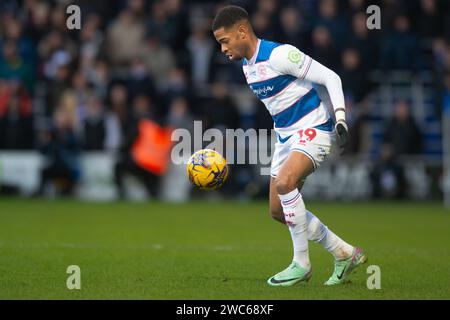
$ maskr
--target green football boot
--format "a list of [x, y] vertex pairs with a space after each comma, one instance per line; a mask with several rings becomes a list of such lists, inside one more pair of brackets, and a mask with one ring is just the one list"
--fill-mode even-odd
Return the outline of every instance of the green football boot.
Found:
[[297, 262], [293, 261], [287, 268], [269, 279], [267, 283], [272, 286], [291, 286], [299, 282], [304, 281], [308, 282], [312, 275], [312, 267], [308, 270], [300, 266]]
[[367, 256], [361, 248], [354, 248], [352, 256], [346, 259], [342, 260], [335, 260], [335, 264], [334, 271], [332, 275], [324, 284], [329, 286], [341, 284], [345, 282], [347, 278], [354, 269], [367, 261]]

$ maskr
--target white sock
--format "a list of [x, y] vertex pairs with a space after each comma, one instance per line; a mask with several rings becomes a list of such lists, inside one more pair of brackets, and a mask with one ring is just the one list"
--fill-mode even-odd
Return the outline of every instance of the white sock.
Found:
[[300, 264], [303, 268], [310, 269], [310, 264], [308, 248], [307, 221], [306, 209], [301, 195], [297, 188], [289, 193], [284, 195], [279, 195], [285, 218], [286, 224], [288, 225], [291, 236], [293, 242], [294, 254], [293, 260]]
[[315, 242], [319, 243], [328, 251], [333, 255], [336, 260], [340, 260], [345, 259], [352, 255], [354, 247], [347, 243], [330, 230], [312, 213], [309, 211], [307, 211], [308, 233], [308, 239]]

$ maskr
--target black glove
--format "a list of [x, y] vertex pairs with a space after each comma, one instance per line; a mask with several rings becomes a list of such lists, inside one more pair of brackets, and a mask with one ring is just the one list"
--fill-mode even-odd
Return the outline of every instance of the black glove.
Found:
[[349, 142], [349, 136], [348, 129], [347, 125], [345, 121], [338, 121], [335, 126], [335, 127], [337, 134], [337, 140], [340, 151], [339, 150], [340, 156], [344, 154], [348, 146]]

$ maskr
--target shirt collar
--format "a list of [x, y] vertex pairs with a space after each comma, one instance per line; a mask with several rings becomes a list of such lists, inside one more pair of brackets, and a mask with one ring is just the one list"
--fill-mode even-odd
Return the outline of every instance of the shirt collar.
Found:
[[254, 64], [258, 55], [261, 41], [259, 38], [258, 40], [255, 52], [253, 56], [248, 62], [248, 64], [252, 65], [253, 64]]

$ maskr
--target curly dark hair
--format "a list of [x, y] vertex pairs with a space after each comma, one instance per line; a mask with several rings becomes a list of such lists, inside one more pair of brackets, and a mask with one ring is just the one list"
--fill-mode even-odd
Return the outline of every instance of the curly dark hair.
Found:
[[247, 11], [243, 7], [232, 5], [228, 5], [230, 6], [226, 6], [219, 10], [212, 24], [212, 30], [213, 32], [223, 27], [228, 28], [232, 26], [241, 21], [249, 21], [249, 16]]

